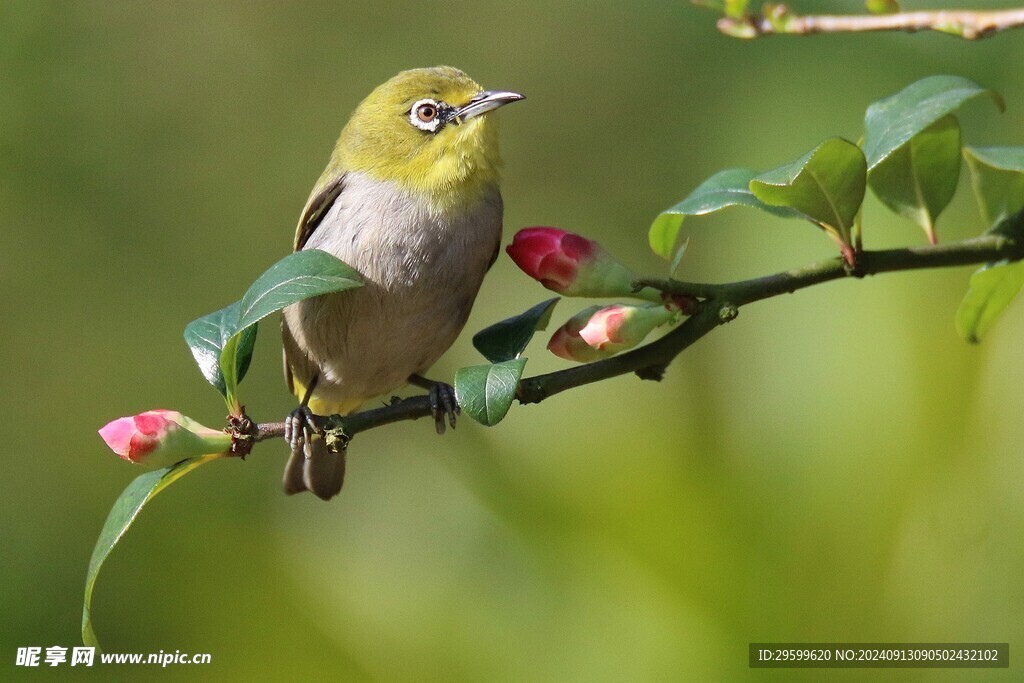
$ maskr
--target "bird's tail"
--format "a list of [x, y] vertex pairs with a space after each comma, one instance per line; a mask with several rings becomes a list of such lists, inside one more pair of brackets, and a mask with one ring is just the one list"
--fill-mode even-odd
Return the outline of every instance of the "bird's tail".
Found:
[[[290, 495], [307, 491], [326, 501], [338, 494], [342, 488], [346, 465], [346, 450], [343, 445], [336, 454], [330, 451], [321, 435], [314, 435], [310, 444], [310, 454], [308, 458], [301, 452], [291, 454], [283, 474], [283, 486], [286, 494]], [[314, 415], [346, 415], [355, 411], [364, 403], [364, 399], [349, 399], [339, 402], [327, 402], [316, 396], [310, 396], [306, 386], [294, 376], [286, 354], [285, 359], [285, 374], [289, 387], [298, 398], [305, 403]], [[287, 327], [284, 327], [286, 343], [288, 338]]]
[[303, 453], [292, 453], [284, 471], [283, 482], [285, 493], [290, 495], [308, 490], [318, 497], [326, 501], [339, 493], [343, 485], [346, 463], [346, 451], [343, 446], [337, 453], [330, 452], [323, 438], [314, 435], [311, 445], [311, 457], [307, 458]]

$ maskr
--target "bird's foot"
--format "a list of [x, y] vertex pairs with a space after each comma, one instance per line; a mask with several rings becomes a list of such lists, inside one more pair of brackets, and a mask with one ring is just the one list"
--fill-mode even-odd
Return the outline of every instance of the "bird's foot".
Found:
[[458, 404], [454, 387], [444, 382], [429, 380], [414, 374], [410, 379], [411, 383], [427, 390], [437, 433], [440, 435], [445, 433], [445, 417], [453, 430], [456, 426], [456, 417], [461, 414], [461, 409]]
[[435, 382], [429, 387], [428, 394], [438, 435], [445, 433], [445, 416], [452, 428], [456, 428], [456, 417], [462, 412], [457, 400], [454, 387], [446, 383], [440, 382]]
[[311, 441], [315, 435], [324, 436], [324, 417], [315, 414], [305, 405], [301, 405], [293, 410], [285, 420], [284, 438], [294, 454], [302, 453], [307, 460], [312, 457]]

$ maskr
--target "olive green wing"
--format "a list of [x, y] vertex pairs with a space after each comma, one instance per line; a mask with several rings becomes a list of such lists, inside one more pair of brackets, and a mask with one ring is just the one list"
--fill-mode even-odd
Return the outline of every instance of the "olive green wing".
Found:
[[[293, 250], [298, 251], [302, 249], [342, 192], [345, 177], [344, 173], [337, 173], [329, 176], [326, 172], [309, 197], [301, 215], [296, 231]], [[282, 315], [283, 356], [284, 374], [289, 391], [296, 394], [296, 385], [291, 365], [288, 360], [288, 350], [291, 333]]]
[[320, 224], [343, 189], [345, 177], [344, 173], [339, 173], [322, 178], [307, 201], [298, 224], [293, 248], [297, 252], [304, 247], [309, 238]]

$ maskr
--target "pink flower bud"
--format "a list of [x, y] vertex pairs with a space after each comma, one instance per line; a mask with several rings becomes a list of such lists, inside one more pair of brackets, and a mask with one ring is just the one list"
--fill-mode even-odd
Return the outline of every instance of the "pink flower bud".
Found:
[[569, 320], [554, 333], [548, 344], [547, 348], [556, 355], [565, 359], [583, 363], [598, 360], [611, 354], [602, 352], [590, 346], [580, 337], [579, 333], [587, 324], [591, 316], [601, 308], [600, 306], [592, 306], [581, 311]]
[[596, 306], [583, 310], [555, 332], [548, 346], [549, 350], [563, 358], [580, 362], [591, 362], [633, 347], [642, 342], [653, 329], [678, 317], [678, 311], [657, 305], [636, 306], [619, 304], [602, 307]]
[[600, 309], [591, 316], [587, 324], [580, 330], [579, 335], [588, 345], [600, 351], [608, 351], [614, 353], [631, 348], [641, 343], [654, 328], [668, 322], [676, 314], [663, 306], [635, 306], [620, 304], [615, 304]]
[[596, 242], [566, 231], [551, 227], [531, 227], [519, 230], [506, 250], [515, 263], [527, 274], [551, 290], [567, 296], [603, 297], [608, 296], [638, 296], [642, 298], [650, 298], [657, 295], [653, 290], [640, 293], [633, 293], [633, 283], [638, 277], [615, 259]]
[[202, 455], [226, 452], [231, 448], [231, 436], [227, 433], [206, 427], [176, 411], [162, 410], [152, 410], [133, 416], [120, 418], [109, 423], [99, 430], [99, 434], [110, 448], [123, 459], [135, 463], [143, 463], [155, 467], [164, 467], [186, 459]]

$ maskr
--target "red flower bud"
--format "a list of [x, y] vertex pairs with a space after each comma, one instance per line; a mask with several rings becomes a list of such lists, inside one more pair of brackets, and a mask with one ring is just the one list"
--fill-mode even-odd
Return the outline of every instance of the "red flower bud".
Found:
[[566, 231], [551, 227], [532, 227], [519, 230], [506, 250], [515, 263], [527, 274], [551, 290], [567, 296], [603, 297], [608, 296], [638, 296], [645, 298], [658, 295], [652, 290], [638, 294], [633, 291], [633, 282], [637, 279], [636, 275], [616, 260], [597, 242]]

